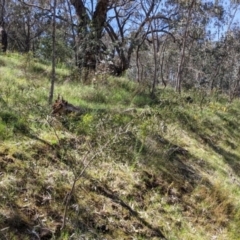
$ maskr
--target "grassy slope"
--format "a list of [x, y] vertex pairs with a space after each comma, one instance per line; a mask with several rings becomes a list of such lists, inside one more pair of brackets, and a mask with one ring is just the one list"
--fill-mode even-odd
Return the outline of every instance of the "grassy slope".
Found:
[[[239, 145], [240, 133], [238, 121], [240, 113], [240, 103], [238, 99], [231, 104], [221, 96], [210, 98], [199, 93], [189, 93], [195, 101], [190, 104], [169, 89], [159, 91], [158, 101], [152, 102], [144, 92], [138, 93], [133, 83], [123, 79], [111, 79], [100, 78], [98, 83], [86, 86], [67, 81], [63, 84], [70, 74], [63, 66], [57, 69], [58, 81], [55, 92], [61, 93], [70, 103], [91, 109], [81, 117], [72, 115], [62, 119], [49, 118], [50, 108], [47, 104], [49, 84], [50, 67], [36, 61], [30, 56], [21, 56], [14, 54], [4, 56], [0, 56], [1, 87], [0, 98], [0, 239], [33, 239], [39, 236], [43, 239], [71, 239], [79, 239], [84, 236], [88, 239], [161, 239], [161, 235], [168, 239], [233, 239], [240, 239], [240, 202], [240, 149]], [[61, 230], [67, 196], [75, 179], [77, 179], [73, 195], [69, 200], [66, 215], [66, 226]], [[81, 170], [90, 162], [89, 166], [82, 177]]]

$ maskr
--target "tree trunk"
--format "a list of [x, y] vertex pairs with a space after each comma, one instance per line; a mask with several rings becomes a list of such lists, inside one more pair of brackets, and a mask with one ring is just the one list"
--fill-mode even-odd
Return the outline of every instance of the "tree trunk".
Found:
[[98, 1], [91, 21], [89, 17], [86, 9], [82, 0], [71, 0], [71, 4], [74, 6], [79, 19], [79, 39], [81, 47], [82, 52], [80, 52], [81, 56], [79, 57], [80, 61], [79, 66], [91, 70], [96, 70], [97, 58], [101, 48], [101, 44], [100, 40], [102, 35], [103, 28], [106, 21], [108, 5], [109, 5], [109, 0], [100, 0]]
[[188, 34], [188, 30], [190, 23], [191, 16], [193, 7], [195, 0], [192, 0], [191, 5], [189, 6], [187, 19], [186, 26], [183, 38], [182, 49], [180, 56], [180, 61], [178, 65], [177, 77], [176, 84], [176, 90], [180, 93], [181, 93], [182, 75], [184, 62], [185, 60], [185, 52], [187, 40]]
[[1, 5], [0, 16], [1, 16], [0, 21], [0, 35], [1, 47], [3, 52], [6, 52], [8, 43], [8, 37], [6, 32], [4, 28], [4, 24], [5, 8], [5, 0], [3, 0]]
[[152, 83], [151, 92], [151, 96], [153, 97], [155, 96], [155, 92], [157, 80], [157, 52], [156, 41], [153, 29], [152, 22], [151, 20], [149, 23], [150, 25], [152, 37], [153, 51], [154, 55], [153, 53], [154, 61], [154, 74]]
[[8, 37], [6, 31], [4, 29], [0, 28], [1, 42], [2, 51], [5, 52], [7, 51], [8, 39]]
[[73, 39], [74, 47], [73, 47], [75, 59], [75, 65], [78, 66], [78, 56], [77, 52], [78, 46], [78, 41], [76, 41], [76, 35], [74, 29], [74, 23], [71, 9], [69, 1], [67, 1], [67, 4], [70, 15], [71, 25], [71, 29], [73, 37]]
[[52, 72], [51, 83], [49, 97], [49, 104], [52, 104], [53, 97], [54, 91], [55, 77], [56, 79], [55, 73], [55, 69], [56, 65], [55, 61], [56, 49], [56, 10], [57, 0], [53, 0], [53, 12], [52, 29]]

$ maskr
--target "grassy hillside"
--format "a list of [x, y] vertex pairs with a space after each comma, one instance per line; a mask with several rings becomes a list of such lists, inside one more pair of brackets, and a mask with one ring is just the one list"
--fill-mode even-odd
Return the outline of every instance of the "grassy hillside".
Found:
[[[84, 115], [78, 116], [73, 114], [57, 118], [50, 116], [51, 108], [47, 104], [50, 83], [49, 78], [51, 69], [49, 64], [40, 63], [29, 55], [8, 54], [0, 56], [0, 81], [1, 85], [0, 96], [0, 239], [126, 239], [213, 240], [240, 239], [240, 128], [239, 124], [240, 110], [240, 100], [231, 103], [223, 96], [218, 95], [210, 97], [199, 91], [186, 93], [180, 96], [170, 89], [158, 89], [157, 99], [152, 100], [145, 91], [126, 79], [118, 79], [102, 77], [90, 85], [83, 85], [72, 81], [71, 71], [63, 66], [58, 66], [55, 96], [59, 93], [72, 104], [88, 109]], [[193, 103], [186, 102], [186, 96], [191, 96]]]

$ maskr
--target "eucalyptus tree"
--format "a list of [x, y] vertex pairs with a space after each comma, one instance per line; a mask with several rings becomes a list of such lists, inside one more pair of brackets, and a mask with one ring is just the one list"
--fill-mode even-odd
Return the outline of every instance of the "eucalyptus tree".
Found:
[[79, 66], [88, 68], [93, 69], [97, 68], [96, 67], [97, 60], [96, 56], [98, 56], [101, 48], [101, 43], [100, 41], [103, 33], [104, 25], [106, 21], [107, 13], [110, 2], [109, 0], [98, 0], [94, 9], [94, 1], [93, 0], [89, 3], [85, 1], [79, 0], [70, 0], [72, 6], [74, 6], [76, 13], [78, 17], [78, 27], [77, 31], [78, 37], [79, 59]]
[[229, 99], [231, 100], [236, 97], [240, 97], [240, 42], [239, 44], [240, 30], [238, 26], [230, 31], [229, 30], [223, 38], [219, 41], [216, 44], [212, 50], [213, 55], [215, 59], [215, 65], [217, 70], [215, 74], [217, 77], [212, 78], [211, 85], [211, 90], [216, 90], [224, 93], [229, 95]]
[[[120, 0], [112, 1], [108, 0], [91, 1], [71, 0], [72, 5], [73, 5], [78, 16], [78, 32], [79, 66], [95, 70], [98, 61], [105, 60], [111, 63], [114, 67], [115, 74], [120, 75], [127, 69], [129, 68], [132, 55], [135, 50], [150, 36], [152, 36], [152, 31], [157, 32], [167, 32], [170, 20], [170, 13], [168, 17], [159, 12], [161, 0], [138, 0], [134, 1], [128, 0]], [[162, 20], [162, 25], [157, 29], [150, 28], [150, 24], [155, 20]]]
[[45, 19], [46, 11], [43, 9], [36, 9], [33, 11], [31, 7], [24, 4], [21, 1], [15, 0], [11, 1], [5, 1], [5, 17], [4, 21], [7, 28], [9, 39], [9, 45], [10, 49], [19, 51], [24, 52], [28, 52], [33, 49], [34, 49], [35, 45], [35, 40], [41, 36], [44, 30], [48, 27], [48, 22], [46, 18]]
[[[62, 9], [61, 7], [62, 1], [58, 0], [41, 1], [41, 0], [19, 0], [15, 3], [14, 7], [18, 10], [19, 5], [19, 13], [22, 18], [19, 25], [22, 29], [20, 28], [22, 35], [24, 35], [25, 39], [23, 46], [25, 46], [23, 50], [25, 52], [31, 51], [35, 52], [35, 47], [33, 44], [35, 38], [40, 38], [40, 35], [45, 35], [41, 38], [46, 38], [51, 36], [52, 41], [51, 42], [51, 49], [48, 53], [52, 59], [52, 66], [51, 83], [49, 95], [49, 104], [51, 104], [53, 97], [55, 80], [56, 76], [55, 77], [56, 57], [57, 57], [56, 50], [57, 45], [56, 36], [56, 31], [57, 27], [61, 26], [60, 21], [57, 22], [56, 13], [58, 7], [58, 12]], [[43, 43], [43, 48], [47, 48], [47, 42]], [[36, 21], [42, 17], [42, 21]], [[48, 27], [47, 29], [44, 25], [45, 22]], [[17, 42], [21, 42], [19, 37]], [[41, 39], [38, 43], [42, 43]], [[35, 23], [38, 22], [38, 25]]]
[[8, 17], [8, 13], [7, 10], [8, 2], [7, 4], [6, 0], [0, 0], [0, 40], [1, 50], [4, 52], [6, 52], [8, 47], [8, 35], [7, 33], [8, 25], [6, 21]]
[[1, 48], [3, 52], [6, 52], [8, 43], [8, 38], [7, 33], [5, 29], [5, 19], [6, 15], [5, 17], [6, 11], [5, 7], [6, 5], [6, 1], [4, 0], [0, 0], [0, 42]]
[[229, 53], [229, 61], [227, 62], [226, 69], [227, 69], [226, 73], [228, 74], [225, 78], [228, 82], [228, 91], [230, 100], [231, 100], [236, 97], [240, 98], [240, 44], [239, 40], [240, 36], [240, 28], [238, 27], [234, 29], [226, 36], [226, 41], [228, 41], [229, 42], [228, 47], [229, 48], [225, 50]]
[[[41, 0], [14, 0], [8, 1], [4, 0], [0, 0], [0, 17], [4, 23], [5, 28], [8, 34], [9, 49], [21, 52], [33, 52], [37, 57], [49, 58], [52, 49], [51, 34], [53, 14], [50, 0], [45, 1]], [[69, 50], [73, 45], [71, 29], [70, 30], [71, 23], [67, 3], [62, 0], [58, 0], [57, 6], [56, 19], [57, 51], [59, 54], [55, 55], [63, 60], [65, 56], [70, 57]]]
[[7, 51], [8, 39], [7, 33], [5, 29], [5, 24], [4, 20], [5, 16], [5, 6], [6, 2], [5, 0], [1, 0], [0, 3], [0, 45], [3, 52], [6, 52]]
[[182, 85], [188, 88], [191, 87], [199, 80], [197, 76], [202, 72], [202, 67], [204, 64], [204, 59], [198, 57], [202, 54], [202, 48], [204, 45], [204, 43], [213, 39], [209, 39], [208, 29], [211, 24], [212, 19], [216, 18], [222, 20], [224, 15], [223, 6], [219, 3], [211, 1], [205, 2], [206, 1], [194, 0], [189, 1], [181, 0], [167, 0], [167, 7], [175, 9], [176, 13], [172, 19], [171, 33], [175, 36], [175, 43], [170, 44], [173, 49], [166, 49], [172, 52], [171, 57], [174, 49], [175, 55], [175, 60], [171, 63], [175, 65], [175, 68], [171, 67], [171, 74], [175, 81], [175, 87], [177, 92], [181, 93]]
[[[223, 8], [220, 4], [216, 4], [212, 1], [207, 2], [198, 0], [186, 1], [168, 0], [159, 5], [156, 13], [152, 15], [144, 26], [136, 45], [134, 55], [137, 58], [132, 60], [130, 65], [134, 67], [129, 71], [133, 79], [135, 74], [137, 80], [142, 79], [152, 84], [152, 90], [157, 83], [161, 81], [165, 87], [168, 83], [180, 93], [183, 86], [188, 89], [199, 85], [202, 78], [206, 75], [205, 71], [209, 68], [208, 61], [205, 57], [211, 58], [208, 53], [208, 45], [212, 46], [213, 39], [212, 34], [209, 30], [215, 20], [219, 23], [223, 23], [224, 17], [224, 13]], [[134, 69], [135, 65], [140, 71]], [[158, 19], [156, 16], [160, 16]]]
[[52, 22], [52, 71], [51, 82], [49, 94], [49, 104], [52, 104], [53, 98], [54, 90], [56, 75], [55, 71], [56, 63], [56, 14], [57, 0], [53, 0], [52, 9], [52, 13], [53, 17]]

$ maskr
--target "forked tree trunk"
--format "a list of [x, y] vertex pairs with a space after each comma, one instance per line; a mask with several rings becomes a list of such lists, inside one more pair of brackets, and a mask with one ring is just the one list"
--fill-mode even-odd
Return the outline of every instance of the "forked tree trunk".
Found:
[[110, 0], [98, 0], [95, 10], [91, 20], [82, 0], [71, 0], [71, 3], [74, 7], [78, 16], [79, 20], [79, 37], [80, 45], [82, 45], [82, 50], [85, 52], [80, 53], [81, 55], [79, 58], [80, 61], [79, 66], [87, 69], [91, 71], [96, 69], [97, 62], [97, 58], [99, 54], [101, 46], [100, 40], [102, 35], [103, 28], [106, 21], [108, 7]]

